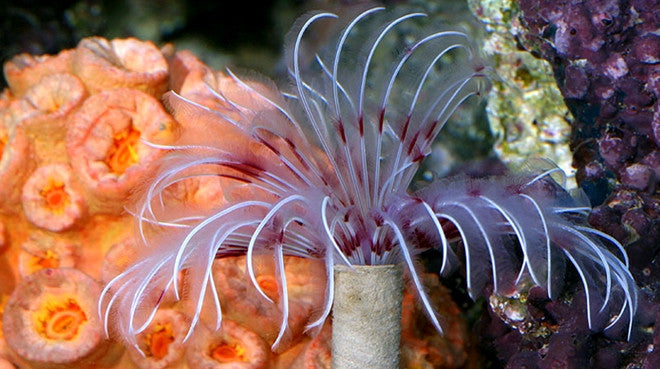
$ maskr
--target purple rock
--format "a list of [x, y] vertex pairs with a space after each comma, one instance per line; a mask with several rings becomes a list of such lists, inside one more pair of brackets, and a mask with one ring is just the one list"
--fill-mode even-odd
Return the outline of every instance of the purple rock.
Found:
[[537, 352], [529, 351], [522, 351], [513, 356], [508, 362], [505, 369], [538, 369], [539, 356]]
[[643, 369], [656, 369], [660, 368], [660, 349], [654, 349], [646, 358], [643, 365]]
[[659, 309], [656, 315], [655, 326], [653, 341], [654, 346], [656, 346], [659, 350], [660, 348], [660, 306]]
[[620, 368], [621, 362], [621, 353], [617, 350], [611, 347], [607, 347], [599, 350], [594, 357], [594, 361], [591, 368], [604, 369], [616, 369]]
[[634, 49], [634, 54], [637, 59], [643, 63], [654, 64], [660, 62], [660, 36], [653, 34], [648, 34], [643, 37], [635, 44]]
[[641, 164], [632, 164], [626, 168], [622, 176], [622, 183], [626, 186], [637, 190], [644, 191], [652, 189], [655, 183], [655, 171], [647, 165]]
[[660, 152], [658, 151], [654, 151], [643, 158], [641, 162], [654, 170], [656, 181], [660, 176]]
[[600, 156], [604, 159], [608, 167], [615, 170], [622, 166], [625, 161], [632, 155], [632, 147], [625, 142], [622, 138], [608, 134], [600, 140], [599, 145]]
[[[655, 319], [660, 303], [660, 38], [658, 32], [660, 0], [519, 0], [519, 20], [524, 30], [518, 34], [521, 47], [545, 59], [552, 65], [557, 83], [573, 116], [571, 138], [576, 178], [595, 208], [587, 219], [593, 226], [617, 239], [628, 252], [629, 266], [640, 286], [639, 301], [649, 298], [649, 303], [639, 307], [631, 343], [621, 338], [628, 328], [618, 323], [603, 334], [591, 332], [586, 321], [584, 293], [578, 280], [566, 280], [567, 299], [548, 301], [538, 298], [530, 291], [527, 304], [530, 319], [541, 327], [551, 328], [553, 335], [535, 334], [513, 335], [500, 340], [495, 336], [493, 340], [502, 358], [508, 358], [507, 368], [627, 368], [660, 369], [660, 318]], [[515, 349], [506, 346], [520, 339], [521, 346]], [[608, 324], [596, 319], [594, 329]], [[650, 327], [655, 333], [647, 334], [641, 327]], [[646, 313], [653, 314], [653, 319], [645, 319]], [[655, 351], [648, 349], [654, 339]]]
[[590, 85], [589, 80], [585, 71], [583, 68], [574, 65], [570, 65], [565, 69], [566, 76], [566, 80], [570, 80], [572, 82], [564, 87], [563, 93], [566, 98], [581, 98], [585, 96]]
[[634, 230], [635, 235], [638, 238], [644, 235], [649, 231], [651, 226], [651, 222], [642, 209], [632, 209], [625, 212], [622, 217], [621, 221], [628, 230]]
[[612, 54], [607, 60], [603, 66], [603, 70], [604, 74], [613, 80], [617, 80], [625, 76], [629, 71], [628, 66], [623, 57], [619, 54]]
[[582, 369], [588, 367], [587, 362], [587, 358], [588, 352], [585, 348], [585, 337], [569, 333], [564, 333], [560, 332], [552, 336], [544, 356], [539, 363], [539, 369], [554, 369], [558, 368], [569, 369]]
[[656, 106], [657, 108], [654, 114], [652, 124], [653, 135], [655, 142], [656, 146], [660, 146], [660, 106]]

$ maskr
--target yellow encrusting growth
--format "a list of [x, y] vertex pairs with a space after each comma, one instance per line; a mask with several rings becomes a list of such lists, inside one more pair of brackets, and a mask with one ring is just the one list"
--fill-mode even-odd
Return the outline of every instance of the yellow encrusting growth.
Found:
[[50, 296], [45, 299], [44, 305], [34, 315], [34, 322], [37, 332], [45, 338], [53, 340], [68, 341], [74, 339], [77, 335], [81, 327], [88, 319], [85, 313], [75, 299], [70, 297], [62, 298], [58, 298]]
[[8, 138], [4, 132], [0, 132], [0, 160], [2, 159], [4, 151], [4, 149], [8, 141]]
[[279, 293], [277, 281], [275, 280], [274, 276], [270, 275], [261, 276], [261, 275], [257, 277], [257, 282], [259, 286], [263, 291], [272, 301], [276, 302], [278, 301]]
[[210, 356], [215, 360], [221, 363], [235, 362], [239, 361], [243, 362], [246, 361], [246, 353], [245, 348], [237, 344], [233, 345], [225, 342], [219, 344], [211, 347], [211, 351]]
[[146, 350], [143, 350], [147, 356], [151, 356], [157, 359], [161, 359], [168, 355], [170, 345], [175, 339], [173, 330], [171, 324], [157, 324], [152, 332], [146, 336]]
[[7, 303], [8, 299], [7, 295], [3, 293], [0, 293], [0, 338], [1, 340], [4, 336], [2, 326], [2, 318], [4, 314], [5, 307]]
[[113, 144], [108, 155], [107, 164], [114, 173], [122, 174], [132, 165], [136, 164], [138, 161], [138, 156], [136, 148], [138, 142], [140, 138], [140, 131], [131, 126], [128, 129], [120, 132], [115, 135]]
[[65, 189], [65, 185], [60, 181], [50, 178], [47, 185], [40, 191], [41, 195], [45, 201], [45, 207], [51, 211], [56, 214], [62, 214], [64, 210], [70, 203], [70, 199]]
[[58, 268], [60, 264], [60, 260], [59, 255], [50, 249], [49, 249], [45, 251], [44, 255], [40, 256], [37, 255], [33, 256], [30, 262], [29, 269], [30, 274], [38, 270], [49, 268]]

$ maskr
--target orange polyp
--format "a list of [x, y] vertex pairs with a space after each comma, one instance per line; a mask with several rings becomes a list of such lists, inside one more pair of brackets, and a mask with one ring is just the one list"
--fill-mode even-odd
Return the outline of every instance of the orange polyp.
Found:
[[4, 151], [5, 146], [8, 140], [6, 136], [4, 136], [0, 131], [0, 160], [2, 159]]
[[80, 315], [70, 311], [63, 311], [54, 313], [52, 318], [48, 322], [46, 333], [50, 335], [52, 339], [59, 339], [68, 340], [74, 337], [77, 332], [78, 325], [81, 319]]
[[53, 179], [49, 179], [48, 185], [41, 190], [41, 196], [45, 199], [46, 207], [56, 214], [61, 214], [69, 203], [69, 195], [66, 193], [64, 184], [60, 182]]
[[108, 155], [108, 165], [113, 172], [118, 174], [122, 174], [132, 165], [138, 163], [138, 157], [136, 149], [136, 146], [140, 138], [140, 132], [131, 126], [128, 130], [119, 133], [115, 135], [113, 145]]
[[48, 302], [38, 313], [37, 319], [41, 326], [37, 327], [40, 334], [46, 338], [53, 340], [57, 340], [66, 341], [71, 340], [77, 336], [80, 326], [87, 321], [87, 317], [79, 305], [73, 299], [69, 299], [67, 302], [58, 304], [59, 303]]
[[221, 363], [224, 363], [240, 361], [245, 361], [245, 351], [243, 347], [239, 345], [230, 345], [226, 343], [221, 343], [211, 349], [211, 357], [215, 360]]
[[34, 256], [33, 259], [32, 271], [48, 268], [58, 268], [60, 264], [59, 256], [51, 250], [46, 250], [45, 255], [43, 256]]
[[157, 359], [161, 359], [168, 355], [170, 343], [174, 342], [174, 337], [172, 329], [170, 325], [166, 324], [167, 325], [158, 325], [154, 331], [154, 332], [147, 336], [148, 351], [147, 354], [156, 358]]
[[3, 316], [6, 305], [7, 305], [8, 297], [6, 294], [0, 292], [0, 339], [4, 338], [3, 337], [2, 322], [2, 316]]
[[268, 275], [264, 276], [257, 276], [257, 282], [259, 286], [266, 295], [273, 301], [277, 301], [279, 296], [278, 290], [278, 286], [277, 282], [273, 276]]

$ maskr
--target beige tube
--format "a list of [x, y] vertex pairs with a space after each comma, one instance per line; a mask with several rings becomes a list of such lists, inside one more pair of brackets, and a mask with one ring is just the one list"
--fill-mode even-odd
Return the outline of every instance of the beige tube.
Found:
[[401, 332], [402, 270], [401, 265], [354, 266], [354, 271], [344, 265], [336, 266], [334, 271], [335, 285], [332, 330], [332, 369], [360, 368], [365, 369], [399, 369], [399, 349]]

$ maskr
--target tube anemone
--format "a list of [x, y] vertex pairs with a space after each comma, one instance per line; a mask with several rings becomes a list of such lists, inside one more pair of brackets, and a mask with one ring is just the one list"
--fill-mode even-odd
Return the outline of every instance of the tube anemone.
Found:
[[[189, 335], [210, 315], [219, 329], [224, 312], [216, 289], [215, 260], [244, 254], [246, 279], [264, 302], [279, 304], [281, 316], [274, 348], [286, 337], [291, 314], [285, 268], [285, 255], [315, 259], [324, 265], [325, 289], [322, 301], [305, 328], [320, 329], [330, 313], [335, 289], [333, 273], [336, 266], [403, 264], [432, 326], [441, 334], [444, 329], [423, 284], [416, 257], [425, 250], [436, 249], [441, 253], [443, 274], [464, 261], [468, 291], [475, 298], [489, 291], [507, 292], [529, 281], [546, 289], [549, 296], [556, 298], [566, 264], [574, 266], [584, 287], [590, 328], [606, 329], [627, 323], [629, 339], [637, 306], [637, 291], [623, 246], [612, 237], [587, 226], [583, 216], [588, 209], [553, 180], [558, 168], [481, 180], [454, 178], [432, 184], [416, 193], [408, 190], [421, 161], [430, 153], [432, 143], [460, 103], [489, 89], [489, 69], [478, 57], [465, 33], [418, 26], [425, 18], [424, 13], [394, 14], [375, 7], [346, 20], [328, 12], [313, 13], [300, 20], [289, 36], [287, 66], [292, 82], [285, 93], [263, 80], [243, 79], [231, 72], [205, 81], [203, 93], [166, 94], [166, 104], [182, 125], [181, 134], [173, 144], [150, 146], [168, 150], [134, 210], [141, 240], [149, 246], [144, 256], [107, 284], [100, 300], [100, 312], [118, 312], [120, 332], [130, 341], [159, 307], [158, 297], [169, 293], [191, 305]], [[211, 211], [184, 208], [161, 201], [169, 188], [186, 179], [207, 176], [231, 180], [235, 188], [223, 192], [227, 203]], [[256, 265], [258, 255], [269, 255], [274, 260], [279, 294], [273, 294], [273, 283], [263, 283]], [[334, 22], [339, 22], [331, 40], [316, 50], [314, 41]], [[465, 256], [462, 261], [455, 252], [459, 247]], [[178, 282], [182, 273], [185, 277], [184, 289]]]

